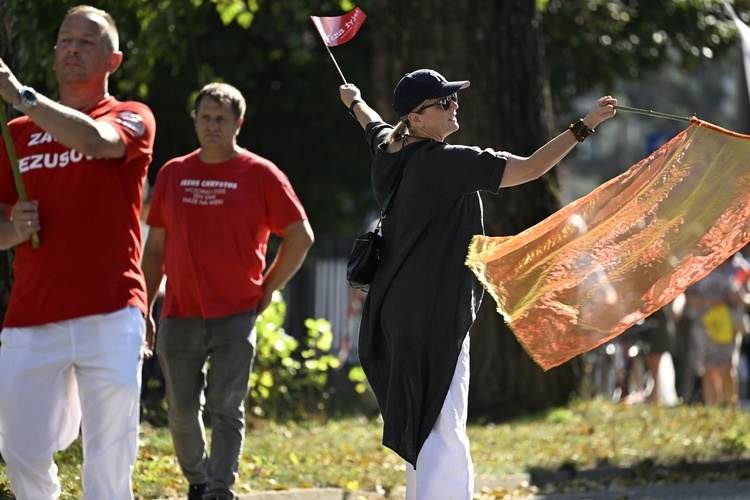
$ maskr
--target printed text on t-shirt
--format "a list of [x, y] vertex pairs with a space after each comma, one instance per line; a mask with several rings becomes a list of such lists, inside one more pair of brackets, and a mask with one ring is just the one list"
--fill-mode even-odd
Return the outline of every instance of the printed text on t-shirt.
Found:
[[[19, 171], [23, 173], [37, 169], [46, 168], [50, 169], [59, 167], [62, 168], [67, 166], [72, 163], [76, 163], [81, 162], [84, 158], [90, 160], [92, 156], [86, 156], [73, 149], [59, 153], [32, 154], [18, 159]], [[30, 134], [28, 146], [38, 146], [43, 144], [57, 142], [49, 133], [39, 132]]]
[[181, 198], [183, 203], [206, 206], [211, 205], [223, 205], [227, 190], [237, 190], [237, 182], [211, 180], [189, 179], [182, 179], [180, 185], [184, 191], [184, 196]]

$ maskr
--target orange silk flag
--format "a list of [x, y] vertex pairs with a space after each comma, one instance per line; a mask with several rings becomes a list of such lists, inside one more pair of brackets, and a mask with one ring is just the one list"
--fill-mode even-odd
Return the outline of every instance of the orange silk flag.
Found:
[[622, 174], [568, 205], [538, 224], [517, 235], [508, 237], [475, 236], [470, 246], [467, 263], [497, 303], [498, 310], [532, 358], [546, 371], [613, 338], [643, 318], [669, 303], [690, 286], [750, 242], [750, 136], [741, 135], [694, 118], [692, 124], [669, 142]]

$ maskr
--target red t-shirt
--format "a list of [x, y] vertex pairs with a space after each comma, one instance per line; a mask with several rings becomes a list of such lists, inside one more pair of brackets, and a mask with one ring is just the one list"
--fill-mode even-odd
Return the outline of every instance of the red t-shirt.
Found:
[[[28, 241], [17, 246], [14, 267], [15, 279], [4, 324], [9, 327], [25, 327], [115, 311], [131, 305], [146, 311], [145, 281], [139, 264], [142, 250], [139, 220], [143, 185], [148, 165], [151, 161], [156, 123], [151, 110], [143, 103], [118, 101], [108, 96], [87, 113], [93, 120], [110, 122], [116, 129], [127, 147], [126, 157], [116, 159], [99, 159], [88, 157], [59, 143], [26, 116], [11, 121], [10, 127], [28, 200], [38, 200], [41, 229], [39, 234], [41, 245], [35, 249]], [[4, 142], [0, 147], [0, 203], [13, 206], [19, 199]]]
[[252, 310], [263, 295], [262, 286], [268, 240], [271, 232], [279, 235], [288, 224], [308, 219], [286, 176], [272, 162], [244, 149], [240, 154], [225, 162], [214, 164], [202, 163], [197, 151], [168, 162], [158, 173], [147, 221], [148, 226], [166, 228], [165, 271], [167, 278], [162, 317], [192, 317], [215, 318]]

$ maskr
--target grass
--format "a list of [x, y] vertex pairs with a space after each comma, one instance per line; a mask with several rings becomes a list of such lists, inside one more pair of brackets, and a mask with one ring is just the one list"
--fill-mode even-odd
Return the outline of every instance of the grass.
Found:
[[[686, 405], [668, 408], [659, 406], [614, 404], [600, 399], [573, 403], [568, 407], [502, 424], [470, 425], [468, 430], [477, 475], [492, 477], [525, 472], [533, 468], [557, 469], [561, 467], [591, 468], [600, 465], [631, 466], [646, 462], [663, 465], [750, 457], [750, 411]], [[331, 487], [387, 493], [403, 484], [405, 468], [402, 459], [380, 445], [381, 423], [376, 419], [351, 417], [320, 422], [281, 423], [257, 421], [248, 430], [241, 465], [240, 480], [236, 487], [238, 493], [261, 490], [280, 490], [290, 488]], [[134, 477], [136, 498], [155, 499], [186, 494], [186, 485], [173, 454], [168, 430], [143, 424], [141, 434], [141, 444]], [[80, 449], [78, 443], [58, 456], [64, 499], [80, 498]], [[0, 492], [9, 487], [3, 470], [0, 465]]]

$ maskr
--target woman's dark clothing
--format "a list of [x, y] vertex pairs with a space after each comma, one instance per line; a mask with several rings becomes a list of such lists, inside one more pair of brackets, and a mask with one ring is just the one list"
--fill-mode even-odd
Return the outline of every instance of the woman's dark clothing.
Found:
[[360, 361], [375, 395], [384, 420], [383, 443], [415, 466], [419, 451], [437, 420], [452, 378], [462, 344], [476, 316], [483, 290], [465, 263], [472, 235], [483, 234], [482, 206], [478, 190], [498, 192], [508, 153], [434, 142], [425, 145], [409, 144], [398, 153], [386, 153], [384, 140], [393, 127], [381, 122], [372, 122], [366, 127], [366, 140], [374, 157], [372, 165], [372, 182], [376, 198], [381, 207], [391, 187], [404, 153], [409, 148], [420, 147], [407, 164], [393, 207], [383, 223], [384, 245], [378, 270], [364, 305], [360, 330], [359, 351]]

